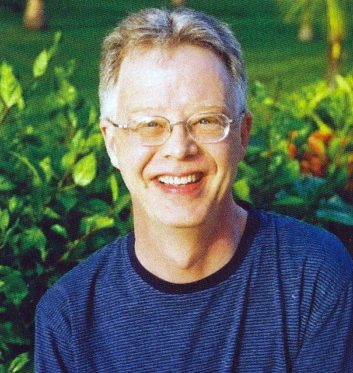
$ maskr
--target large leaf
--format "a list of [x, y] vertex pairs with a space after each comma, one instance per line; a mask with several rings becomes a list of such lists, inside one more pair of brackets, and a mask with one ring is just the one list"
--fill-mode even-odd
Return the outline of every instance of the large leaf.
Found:
[[47, 50], [43, 50], [37, 57], [34, 62], [33, 67], [33, 74], [34, 78], [37, 78], [45, 74], [46, 71], [48, 66], [49, 60], [49, 58]]
[[19, 109], [23, 109], [24, 105], [24, 101], [22, 95], [22, 89], [18, 81], [13, 73], [12, 67], [5, 62], [4, 61], [0, 67], [0, 95], [3, 101], [8, 108], [10, 108], [15, 105], [17, 105]]
[[11, 362], [9, 369], [9, 373], [16, 373], [21, 372], [21, 371], [25, 366], [30, 361], [28, 353], [23, 353], [19, 355]]
[[95, 155], [92, 152], [79, 160], [75, 165], [73, 171], [73, 179], [75, 184], [81, 186], [86, 186], [92, 182], [96, 175], [96, 170], [97, 164]]
[[41, 51], [37, 57], [36, 58], [33, 64], [33, 74], [34, 78], [37, 78], [43, 76], [46, 72], [50, 61], [57, 50], [58, 45], [61, 39], [61, 32], [56, 32], [54, 36], [54, 42], [50, 49]]

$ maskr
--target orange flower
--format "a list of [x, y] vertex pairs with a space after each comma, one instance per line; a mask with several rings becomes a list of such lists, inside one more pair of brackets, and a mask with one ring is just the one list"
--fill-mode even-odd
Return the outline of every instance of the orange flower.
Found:
[[291, 159], [295, 159], [297, 155], [298, 151], [297, 150], [297, 146], [293, 143], [289, 143], [288, 146], [287, 151], [288, 155]]

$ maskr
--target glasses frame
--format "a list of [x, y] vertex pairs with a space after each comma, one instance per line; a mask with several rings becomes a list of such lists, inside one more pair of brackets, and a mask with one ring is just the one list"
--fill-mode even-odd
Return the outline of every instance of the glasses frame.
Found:
[[[188, 119], [172, 123], [171, 124], [170, 120], [162, 116], [150, 116], [150, 118], [159, 118], [164, 120], [169, 124], [168, 130], [169, 134], [161, 141], [154, 144], [142, 144], [142, 146], [150, 147], [163, 145], [170, 137], [172, 133], [173, 127], [177, 125], [184, 125], [188, 134], [195, 142], [200, 143], [207, 144], [218, 143], [224, 140], [228, 135], [230, 131], [231, 126], [237, 124], [241, 122], [246, 112], [242, 111], [239, 117], [236, 121], [230, 118], [226, 115], [222, 113], [210, 112], [202, 113], [204, 112], [192, 114]], [[190, 127], [188, 123], [196, 115], [202, 116], [203, 115], [219, 115], [223, 117], [225, 121], [226, 125], [224, 130], [224, 134], [221, 138], [214, 141], [200, 141], [194, 138], [191, 132]], [[137, 126], [135, 127], [130, 126], [129, 123], [125, 124], [120, 124], [115, 122], [109, 118], [106, 118], [107, 121], [115, 127], [121, 129], [127, 130], [133, 132], [137, 130]]]

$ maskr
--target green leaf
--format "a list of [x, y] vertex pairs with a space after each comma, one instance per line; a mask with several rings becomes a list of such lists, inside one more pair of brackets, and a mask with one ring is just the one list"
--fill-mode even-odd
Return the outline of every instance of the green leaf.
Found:
[[116, 202], [119, 196], [119, 188], [117, 180], [115, 175], [113, 174], [109, 177], [109, 181], [112, 195], [112, 201], [115, 202]]
[[317, 177], [309, 176], [300, 179], [294, 183], [294, 190], [297, 195], [308, 201], [317, 196], [323, 190], [326, 183], [325, 179]]
[[56, 233], [60, 235], [65, 238], [68, 238], [68, 234], [66, 228], [59, 224], [55, 224], [51, 226], [51, 230]]
[[77, 155], [77, 152], [75, 151], [70, 151], [65, 154], [64, 155], [61, 160], [61, 164], [64, 170], [68, 170], [72, 168], [75, 163]]
[[92, 198], [80, 204], [79, 210], [85, 214], [86, 215], [103, 214], [107, 214], [109, 213], [110, 207], [108, 203], [103, 200], [96, 198]]
[[97, 123], [98, 121], [98, 117], [97, 110], [95, 106], [91, 106], [90, 108], [88, 122], [89, 125], [93, 125]]
[[81, 186], [86, 186], [91, 183], [94, 179], [96, 175], [96, 170], [97, 164], [95, 155], [92, 152], [79, 160], [75, 165], [73, 171], [73, 179], [75, 184]]
[[46, 207], [44, 210], [44, 215], [52, 219], [60, 219], [60, 216], [56, 211], [49, 207]]
[[3, 341], [7, 343], [9, 343], [22, 346], [27, 345], [29, 345], [30, 341], [26, 338], [21, 335], [18, 334], [18, 327], [14, 322], [8, 321], [3, 321], [0, 325], [0, 334], [2, 338], [0, 339], [0, 343]]
[[25, 230], [21, 235], [21, 242], [20, 240], [22, 250], [28, 250], [33, 248], [38, 250], [40, 252], [41, 258], [44, 261], [47, 255], [47, 252], [45, 248], [47, 243], [47, 241], [46, 237], [40, 228], [36, 227], [32, 227]]
[[85, 144], [88, 149], [93, 148], [100, 148], [103, 144], [103, 138], [101, 134], [99, 133], [94, 133], [90, 135], [86, 141], [86, 144]]
[[0, 230], [5, 231], [8, 226], [10, 221], [10, 217], [9, 212], [6, 208], [5, 210], [0, 210]]
[[72, 107], [77, 103], [78, 99], [78, 94], [77, 90], [67, 79], [62, 77], [63, 73], [64, 74], [61, 70], [56, 68], [55, 73], [58, 79], [59, 89], [57, 92], [57, 99], [60, 106], [63, 106], [68, 105]]
[[12, 67], [5, 62], [3, 62], [0, 68], [0, 95], [7, 108], [11, 108], [12, 106], [17, 105], [19, 109], [24, 109], [24, 103], [22, 95], [22, 89], [18, 81], [13, 73]]
[[71, 109], [71, 110], [68, 111], [68, 117], [69, 121], [73, 128], [76, 128], [78, 124], [78, 119], [77, 115], [75, 111]]
[[74, 191], [67, 191], [63, 193], [57, 193], [56, 197], [59, 202], [63, 205], [66, 211], [68, 211], [70, 210], [77, 204], [78, 200], [78, 199], [75, 194]]
[[276, 171], [275, 181], [275, 185], [278, 186], [284, 186], [291, 183], [300, 178], [300, 169], [299, 162], [295, 160], [286, 160], [285, 163], [281, 164]]
[[351, 214], [344, 212], [325, 208], [321, 208], [316, 211], [316, 214], [317, 218], [327, 221], [329, 221], [345, 225], [352, 226], [353, 226], [353, 217]]
[[114, 223], [114, 219], [111, 217], [104, 216], [100, 215], [92, 215], [94, 216], [85, 217], [81, 220], [80, 229], [80, 231], [84, 233], [84, 234], [88, 234], [94, 230], [96, 230], [113, 227]]
[[[274, 206], [305, 206], [306, 202], [303, 198], [296, 196], [289, 195], [282, 197], [278, 197], [278, 199], [274, 200], [273, 203]], [[277, 199], [277, 194], [276, 197]]]
[[12, 303], [17, 306], [21, 304], [23, 300], [28, 294], [28, 289], [22, 277], [20, 272], [9, 267], [0, 265], [0, 274], [2, 282], [2, 286], [0, 288], [0, 292], [4, 293], [5, 297]]
[[23, 204], [22, 202], [17, 196], [13, 195], [13, 196], [9, 198], [8, 203], [8, 208], [11, 213], [15, 211], [16, 209], [21, 208], [22, 204]]
[[49, 60], [52, 59], [52, 58], [56, 52], [59, 44], [62, 38], [62, 33], [60, 31], [56, 31], [54, 35], [54, 42], [53, 44], [48, 51], [48, 54]]
[[62, 38], [62, 32], [60, 31], [56, 31], [54, 35], [54, 45], [58, 45]]
[[51, 164], [51, 158], [48, 156], [46, 157], [40, 161], [39, 165], [43, 171], [45, 175], [46, 181], [48, 182], [52, 179], [53, 175], [53, 170]]
[[115, 207], [115, 211], [119, 213], [125, 208], [129, 207], [131, 201], [131, 197], [130, 194], [126, 194], [121, 196], [120, 197], [117, 201], [117, 203]]
[[33, 65], [33, 74], [34, 78], [37, 78], [45, 74], [46, 71], [48, 66], [49, 60], [49, 58], [47, 50], [44, 50], [40, 52], [40, 53], [36, 58]]
[[327, 201], [321, 202], [319, 208], [316, 212], [316, 216], [320, 219], [327, 221], [331, 221], [337, 223], [343, 224], [344, 225], [353, 226], [353, 206], [345, 202], [337, 195], [335, 195]]
[[27, 157], [20, 154], [16, 152], [12, 152], [11, 150], [11, 154], [12, 154], [22, 162], [31, 172], [33, 176], [33, 184], [34, 186], [38, 186], [41, 185], [42, 181], [40, 177], [38, 172], [34, 166]]
[[30, 360], [29, 355], [28, 353], [23, 353], [19, 355], [13, 360], [12, 361], [9, 368], [9, 373], [16, 373], [21, 371]]
[[2, 175], [0, 175], [0, 192], [10, 191], [14, 189], [15, 189], [15, 185], [9, 180], [4, 176]]
[[251, 201], [250, 194], [250, 190], [249, 186], [248, 181], [246, 178], [242, 178], [242, 179], [236, 181], [233, 185], [233, 191], [236, 197], [246, 201]]

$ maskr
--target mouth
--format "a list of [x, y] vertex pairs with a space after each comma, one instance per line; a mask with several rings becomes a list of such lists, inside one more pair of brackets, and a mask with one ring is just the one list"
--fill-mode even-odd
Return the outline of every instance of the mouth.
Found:
[[157, 178], [160, 183], [165, 185], [176, 186], [181, 186], [185, 185], [194, 184], [200, 181], [202, 177], [202, 173], [193, 173], [195, 174], [191, 174], [183, 176], [161, 175]]

